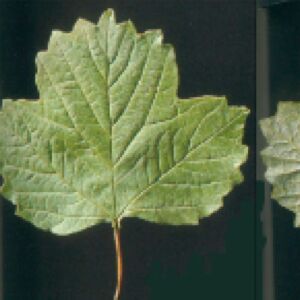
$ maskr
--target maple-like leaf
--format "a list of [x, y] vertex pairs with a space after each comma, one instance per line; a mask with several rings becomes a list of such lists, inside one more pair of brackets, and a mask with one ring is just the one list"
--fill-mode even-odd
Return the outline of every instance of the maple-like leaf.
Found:
[[292, 211], [296, 214], [295, 222], [295, 226], [300, 226], [300, 216], [299, 212], [300, 208], [300, 154], [300, 102], [295, 102], [287, 101], [279, 103], [276, 115], [260, 121], [262, 131], [267, 140], [268, 146], [261, 152], [263, 160], [266, 165], [267, 169], [265, 176], [268, 181], [273, 185], [272, 198], [278, 201], [279, 204]]
[[38, 227], [60, 235], [70, 234], [102, 222], [119, 223], [124, 217], [137, 217], [148, 221], [167, 224], [197, 224], [200, 218], [207, 216], [222, 206], [222, 199], [242, 178], [239, 167], [247, 158], [247, 147], [242, 144], [243, 128], [248, 111], [245, 107], [228, 106], [225, 97], [207, 96], [180, 100], [177, 95], [178, 77], [174, 51], [171, 46], [162, 43], [162, 33], [158, 30], [151, 30], [139, 35], [130, 21], [116, 24], [112, 10], [107, 10], [96, 25], [84, 20], [79, 20], [70, 33], [53, 31], [47, 51], [37, 54], [37, 72], [36, 81], [40, 94], [40, 100], [4, 100], [0, 118], [0, 172], [5, 180], [1, 193], [18, 207], [15, 213]]

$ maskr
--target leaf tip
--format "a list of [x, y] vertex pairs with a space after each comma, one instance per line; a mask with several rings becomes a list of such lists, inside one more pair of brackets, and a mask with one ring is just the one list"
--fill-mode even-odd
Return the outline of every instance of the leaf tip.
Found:
[[248, 115], [252, 112], [251, 111], [250, 108], [246, 107], [247, 106], [242, 106], [243, 109], [245, 114]]
[[75, 23], [73, 27], [72, 31], [76, 31], [85, 30], [87, 28], [89, 28], [93, 26], [93, 25], [94, 24], [89, 21], [85, 19], [81, 18], [79, 18]]
[[115, 13], [113, 9], [112, 8], [108, 8], [104, 13], [108, 18], [115, 19]]
[[147, 30], [143, 33], [140, 34], [141, 37], [144, 37], [150, 41], [154, 44], [157, 45], [161, 45], [163, 41], [163, 37], [164, 38], [162, 30], [158, 29], [150, 29], [152, 30]]
[[116, 22], [115, 13], [113, 9], [111, 8], [109, 8], [105, 10], [100, 17], [99, 21], [98, 22], [99, 25], [106, 24], [110, 23], [111, 22], [115, 23]]
[[131, 20], [127, 20], [125, 23], [127, 27], [127, 30], [131, 31], [133, 34], [136, 34], [137, 32], [136, 28], [134, 24]]
[[[59, 30], [53, 30], [51, 33], [48, 44], [48, 49], [52, 48], [57, 47], [57, 46], [60, 42], [60, 38], [61, 40], [63, 36], [69, 34], [64, 32], [63, 32]], [[41, 52], [44, 53], [46, 52]]]

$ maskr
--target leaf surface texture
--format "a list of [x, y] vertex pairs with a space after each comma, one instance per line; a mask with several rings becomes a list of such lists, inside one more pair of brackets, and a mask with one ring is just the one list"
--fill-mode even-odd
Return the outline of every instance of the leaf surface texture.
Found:
[[158, 30], [151, 30], [139, 35], [131, 21], [117, 24], [112, 10], [106, 10], [96, 25], [84, 20], [78, 20], [70, 34], [54, 30], [51, 36], [47, 51], [39, 53], [36, 58], [37, 70], [36, 81], [40, 94], [40, 100], [4, 100], [0, 118], [0, 170], [5, 182], [0, 192], [17, 206], [16, 214], [41, 228], [62, 235], [73, 233], [102, 222], [118, 222], [126, 217], [136, 217], [153, 222], [178, 225], [185, 224], [197, 224], [199, 219], [209, 215], [222, 206], [222, 199], [242, 178], [239, 167], [247, 158], [247, 147], [242, 144], [243, 128], [248, 111], [245, 107], [229, 106], [225, 97], [206, 96], [180, 100], [177, 95], [178, 77], [174, 50], [170, 45], [162, 43], [162, 33]]
[[267, 140], [268, 146], [262, 152], [263, 161], [266, 164], [267, 170], [265, 174], [266, 179], [273, 185], [272, 197], [279, 202], [280, 205], [292, 211], [296, 214], [295, 222], [295, 226], [300, 226], [300, 220], [299, 215], [300, 207], [299, 203], [300, 199], [300, 120], [300, 103], [298, 102], [287, 101], [279, 103], [276, 115], [265, 119], [260, 122], [262, 131]]

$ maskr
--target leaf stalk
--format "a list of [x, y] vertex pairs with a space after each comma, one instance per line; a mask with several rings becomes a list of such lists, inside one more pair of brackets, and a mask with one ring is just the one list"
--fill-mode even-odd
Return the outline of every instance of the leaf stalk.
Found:
[[121, 291], [123, 278], [123, 259], [121, 243], [120, 231], [120, 227], [117, 221], [116, 223], [115, 221], [114, 232], [115, 249], [116, 253], [116, 265], [117, 277], [116, 288], [114, 296], [114, 300], [119, 300], [120, 298]]

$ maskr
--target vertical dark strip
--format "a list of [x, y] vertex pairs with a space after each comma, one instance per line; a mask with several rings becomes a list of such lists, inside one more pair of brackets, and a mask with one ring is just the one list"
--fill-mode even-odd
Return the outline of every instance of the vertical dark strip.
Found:
[[[3, 199], [0, 195], [0, 300], [3, 300], [4, 294], [4, 279], [3, 260], [3, 209]], [[3, 25], [3, 17], [5, 13], [5, 10], [2, 4], [2, 2], [0, 2], [0, 41], [3, 41], [3, 35], [4, 37], [3, 30], [4, 26]], [[0, 107], [2, 106], [3, 90], [3, 74], [4, 73], [0, 72]], [[3, 47], [0, 47], [0, 70], [2, 70], [3, 59], [2, 52]], [[3, 181], [1, 175], [0, 178], [0, 187], [3, 183]]]
[[[273, 225], [272, 202], [270, 196], [270, 185], [264, 182], [264, 167], [259, 154], [262, 149], [265, 145], [265, 141], [259, 128], [259, 124], [257, 124], [257, 181], [262, 181], [264, 204], [261, 217], [263, 224], [263, 231], [266, 241], [263, 251], [262, 265], [263, 271], [262, 283], [263, 291], [263, 300], [274, 300], [274, 290], [273, 267]], [[256, 60], [257, 66], [256, 72], [257, 80], [256, 92], [257, 110], [257, 121], [269, 116], [270, 97], [269, 76], [269, 46], [268, 11], [262, 8], [258, 8], [257, 13], [257, 62]], [[259, 201], [259, 197], [257, 197], [257, 202]]]

